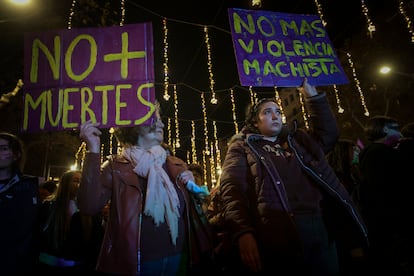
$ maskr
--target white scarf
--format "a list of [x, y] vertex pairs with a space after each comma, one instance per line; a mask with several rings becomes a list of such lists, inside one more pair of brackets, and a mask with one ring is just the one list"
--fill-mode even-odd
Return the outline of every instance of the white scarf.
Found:
[[138, 175], [147, 179], [147, 185], [144, 214], [153, 217], [154, 222], [157, 226], [165, 221], [169, 227], [171, 238], [175, 246], [178, 235], [179, 204], [179, 199], [175, 188], [168, 175], [162, 166], [166, 161], [167, 152], [160, 146], [154, 146], [147, 150], [134, 146], [134, 147], [123, 148], [122, 155], [132, 163], [134, 167], [134, 172]]

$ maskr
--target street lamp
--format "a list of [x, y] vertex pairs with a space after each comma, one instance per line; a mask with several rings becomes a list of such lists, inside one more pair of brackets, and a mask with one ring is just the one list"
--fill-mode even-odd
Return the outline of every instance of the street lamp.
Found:
[[393, 70], [392, 69], [391, 67], [387, 66], [382, 66], [379, 71], [382, 74], [386, 75], [391, 73], [403, 76], [413, 79], [414, 79], [414, 74], [411, 74], [397, 71]]
[[25, 5], [30, 3], [30, 0], [9, 0], [10, 3], [18, 5]]
[[[28, 8], [32, 6], [31, 4], [32, 0], [8, 0], [8, 4], [2, 11], [3, 13], [6, 9], [6, 13], [8, 12], [13, 14], [14, 13], [20, 14], [20, 16], [22, 12], [25, 13], [26, 13], [30, 10]], [[17, 21], [16, 19], [10, 19], [4, 18], [6, 19], [0, 19], [0, 23], [5, 23]], [[16, 15], [12, 16], [15, 17], [16, 17]]]

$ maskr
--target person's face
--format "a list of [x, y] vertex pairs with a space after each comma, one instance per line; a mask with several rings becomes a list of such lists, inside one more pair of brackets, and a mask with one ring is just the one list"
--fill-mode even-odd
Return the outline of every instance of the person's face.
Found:
[[195, 181], [195, 183], [199, 185], [200, 186], [204, 185], [204, 183], [202, 175], [201, 176], [198, 172], [194, 172], [193, 170], [193, 174]]
[[72, 177], [71, 181], [72, 193], [72, 198], [75, 198], [77, 194], [80, 184], [81, 177], [81, 173], [79, 172], [75, 172]]
[[0, 139], [0, 169], [3, 169], [10, 168], [15, 160], [17, 160], [17, 158], [10, 147], [8, 141], [3, 139]]
[[156, 122], [151, 126], [149, 127], [145, 127], [145, 128], [141, 135], [139, 136], [138, 141], [138, 146], [139, 146], [146, 149], [153, 147], [151, 146], [159, 145], [163, 142], [164, 134], [163, 130], [164, 126], [163, 122], [158, 118]]
[[260, 105], [258, 115], [258, 119], [255, 125], [261, 134], [267, 137], [273, 137], [279, 135], [281, 131], [282, 127], [282, 118], [281, 111], [276, 103], [269, 101], [271, 102], [266, 102]]
[[39, 195], [41, 199], [42, 200], [43, 200], [50, 196], [51, 194], [47, 189], [40, 187], [39, 190]]

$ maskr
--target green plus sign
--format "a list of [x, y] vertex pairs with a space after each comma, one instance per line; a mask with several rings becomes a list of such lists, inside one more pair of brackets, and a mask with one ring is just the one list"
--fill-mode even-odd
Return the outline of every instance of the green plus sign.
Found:
[[147, 52], [143, 51], [128, 52], [128, 33], [124, 32], [123, 34], [122, 32], [122, 49], [121, 53], [117, 53], [109, 54], [104, 55], [104, 60], [105, 62], [109, 62], [119, 60], [121, 60], [121, 78], [126, 79], [128, 75], [128, 60], [131, 59], [137, 58], [141, 58], [145, 57], [146, 53]]

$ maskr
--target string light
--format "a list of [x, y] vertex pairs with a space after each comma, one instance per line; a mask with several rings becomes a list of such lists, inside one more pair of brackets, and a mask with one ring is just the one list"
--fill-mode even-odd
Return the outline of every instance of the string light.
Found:
[[112, 155], [113, 153], [113, 144], [114, 132], [114, 128], [110, 128], [109, 131], [110, 135], [109, 142], [109, 154]]
[[206, 163], [207, 163], [207, 159], [206, 155], [209, 155], [210, 153], [207, 154], [206, 151], [203, 151], [203, 172], [204, 184], [206, 185], [207, 172]]
[[79, 168], [81, 169], [83, 165], [83, 163], [86, 153], [86, 143], [84, 142], [82, 142], [80, 146], [79, 146], [77, 151], [75, 154], [75, 162], [73, 166], [71, 166], [71, 170], [76, 170]]
[[197, 150], [196, 145], [195, 126], [195, 122], [193, 121], [191, 121], [191, 125], [192, 133], [191, 138], [192, 156], [192, 161], [193, 163], [197, 163]]
[[119, 156], [122, 152], [122, 147], [119, 141], [118, 140], [117, 146], [116, 150], [117, 148], [117, 153]]
[[364, 109], [364, 115], [368, 117], [369, 116], [369, 112], [367, 107], [365, 101], [364, 95], [360, 86], [360, 82], [358, 78], [357, 79], [356, 71], [354, 65], [354, 64], [351, 58], [351, 54], [348, 52], [347, 51], [348, 60], [350, 67], [351, 67], [354, 80], [356, 86], [360, 96], [361, 103]]
[[322, 5], [317, 1], [319, 0], [314, 0], [315, 4], [317, 8], [317, 11], [322, 22], [323, 26], [327, 27], [325, 26], [327, 26], [327, 22], [324, 20], [324, 16], [322, 8]]
[[208, 134], [207, 120], [206, 109], [206, 105], [204, 95], [204, 93], [201, 93], [202, 107], [203, 116], [204, 128], [205, 147], [205, 154], [209, 155], [210, 153], [209, 147]]
[[211, 104], [217, 104], [217, 100], [216, 98], [214, 86], [215, 84], [214, 78], [212, 70], [211, 48], [208, 32], [208, 27], [206, 26], [204, 27], [205, 37], [205, 41], [207, 50], [208, 68], [210, 84], [210, 90], [212, 94], [212, 96], [211, 101], [210, 99]]
[[121, 17], [120, 24], [118, 25], [123, 26], [124, 26], [125, 18], [125, 11], [126, 13], [125, 6], [125, 0], [121, 0]]
[[339, 92], [336, 85], [334, 84], [333, 86], [335, 94], [336, 101], [338, 109], [338, 113], [342, 114], [344, 111], [344, 110], [341, 106], [341, 102], [339, 96]]
[[172, 141], [172, 137], [171, 122], [171, 118], [168, 118], [167, 123], [167, 127], [168, 139], [168, 143], [169, 145], [173, 145]]
[[282, 121], [284, 123], [286, 123], [286, 118], [283, 107], [281, 97], [280, 99], [279, 93], [276, 86], [274, 88], [275, 94], [275, 98], [278, 104], [280, 111], [281, 109]]
[[309, 129], [309, 125], [307, 117], [307, 113], [305, 108], [304, 101], [302, 93], [299, 93], [299, 97], [301, 106], [301, 109], [305, 125], [305, 128], [308, 129]]
[[230, 91], [232, 107], [233, 123], [234, 121], [235, 130], [236, 135], [239, 131], [236, 115], [236, 110], [234, 97], [233, 93], [233, 89], [231, 87]]
[[412, 22], [410, 18], [408, 17], [407, 13], [404, 8], [405, 8], [405, 5], [403, 0], [400, 0], [399, 3], [399, 11], [402, 16], [403, 16], [405, 21], [407, 25], [407, 28], [411, 36], [411, 42], [414, 42], [414, 34]]
[[178, 100], [177, 96], [176, 85], [174, 85], [174, 92], [173, 90], [174, 96], [174, 100], [175, 118], [175, 123], [176, 139], [175, 144], [176, 148], [180, 148], [181, 147], [180, 142], [180, 133], [179, 128], [178, 111]]
[[221, 155], [219, 145], [219, 141], [217, 135], [217, 130], [216, 121], [213, 121], [214, 137], [215, 146], [216, 158], [216, 170], [222, 169], [221, 168]]
[[252, 86], [249, 86], [250, 101], [251, 105], [254, 105], [257, 101], [257, 94], [253, 91]]
[[261, 0], [252, 0], [252, 7], [255, 8], [261, 8], [262, 4]]
[[371, 39], [373, 36], [374, 31], [375, 33], [376, 28], [374, 24], [372, 22], [369, 16], [369, 13], [368, 8], [364, 2], [364, 0], [361, 0], [361, 5], [362, 11], [365, 16], [366, 20], [367, 20], [368, 30]]
[[[213, 142], [211, 142], [210, 148], [212, 149], [211, 151], [209, 163], [210, 163], [210, 173], [211, 183], [215, 183], [216, 181], [215, 169], [216, 167], [215, 160], [214, 146]], [[205, 181], [205, 185], [207, 185], [207, 179], [205, 178], [204, 177]]]
[[167, 19], [165, 18], [163, 18], [163, 25], [164, 37], [163, 41], [164, 43], [164, 61], [163, 65], [164, 71], [164, 97], [163, 95], [164, 100], [168, 101], [170, 99], [170, 95], [168, 94], [169, 78], [168, 58], [168, 36]]
[[71, 4], [71, 6], [69, 12], [68, 24], [68, 28], [69, 30], [72, 29], [72, 21], [74, 14], [76, 3], [78, 1], [74, 0], [73, 0]]
[[104, 143], [101, 144], [100, 156], [100, 160], [101, 164], [104, 162], [103, 158], [104, 154]]

